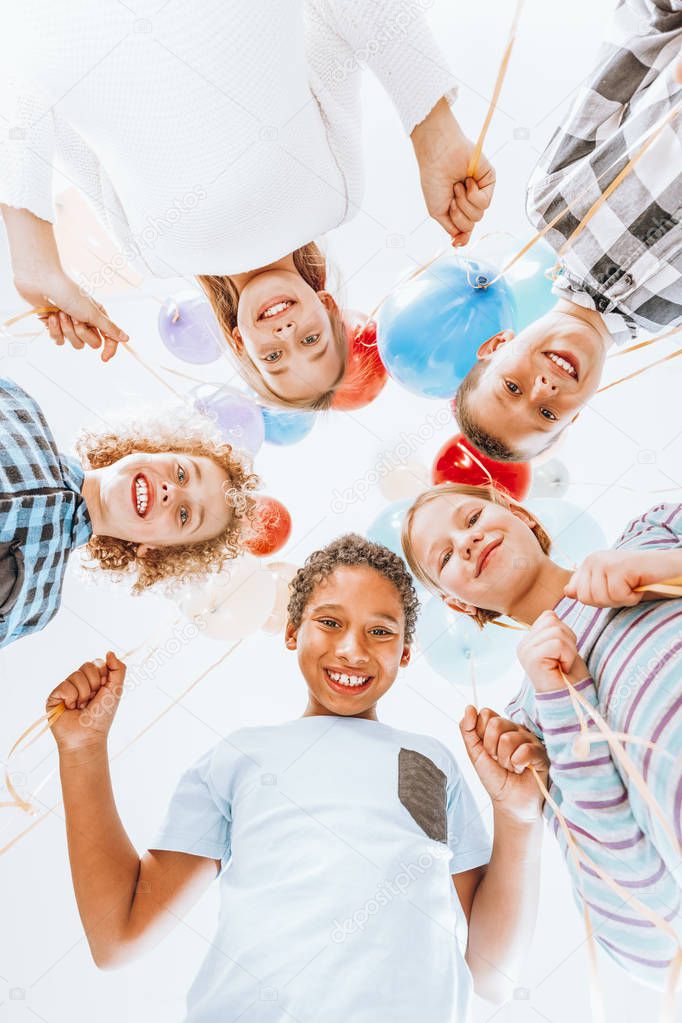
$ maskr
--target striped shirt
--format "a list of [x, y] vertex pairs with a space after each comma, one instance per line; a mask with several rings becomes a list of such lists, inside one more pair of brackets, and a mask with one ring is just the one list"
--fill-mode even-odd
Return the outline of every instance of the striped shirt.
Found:
[[[633, 607], [597, 609], [563, 597], [553, 610], [577, 635], [577, 647], [591, 675], [576, 687], [591, 706], [597, 707], [612, 730], [656, 742], [657, 750], [629, 742], [624, 747], [645, 781], [677, 838], [675, 843], [647, 805], [605, 741], [594, 741], [587, 757], [581, 760], [572, 747], [580, 726], [567, 690], [536, 694], [528, 678], [505, 712], [509, 718], [535, 731], [544, 740], [550, 759], [551, 793], [578, 842], [594, 863], [636, 899], [667, 919], [682, 940], [682, 911], [680, 904], [682, 878], [682, 598], [648, 601]], [[552, 809], [546, 804], [545, 813], [562, 847], [577, 896], [582, 887], [598, 942], [623, 968], [660, 988], [676, 946], [672, 938], [649, 922], [629, 901], [615, 894], [588, 866], [582, 866], [579, 878], [566, 840]], [[629, 524], [614, 546], [622, 550], [670, 549], [682, 547], [682, 505], [658, 505]]]
[[77, 461], [60, 454], [39, 405], [12, 380], [0, 379], [0, 573], [6, 585], [0, 599], [0, 648], [24, 635], [44, 628], [58, 610], [67, 560], [72, 550], [87, 543], [92, 531], [82, 491], [84, 473]]

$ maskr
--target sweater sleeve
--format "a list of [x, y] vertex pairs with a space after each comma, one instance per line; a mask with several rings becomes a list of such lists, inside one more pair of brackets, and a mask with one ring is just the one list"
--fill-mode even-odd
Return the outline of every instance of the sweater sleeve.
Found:
[[638, 518], [631, 521], [613, 546], [620, 550], [648, 550], [677, 548], [682, 546], [682, 504], [669, 504], [654, 506]]
[[31, 85], [20, 80], [7, 78], [0, 86], [0, 203], [21, 209], [25, 208], [41, 219], [54, 223], [55, 215], [53, 200], [53, 165], [55, 153], [55, 130], [54, 115], [48, 100]]
[[406, 5], [403, 0], [334, 0], [308, 0], [308, 18], [314, 21], [318, 38], [324, 39], [328, 65], [322, 76], [328, 87], [342, 86], [359, 73], [362, 67], [368, 67], [377, 77], [392, 101], [408, 134], [424, 119], [442, 97], [453, 101], [457, 93], [457, 83], [443, 54], [436, 44], [426, 19], [418, 4]]
[[[652, 842], [635, 821], [626, 789], [606, 742], [594, 742], [587, 758], [580, 760], [573, 751], [573, 742], [580, 728], [568, 690], [536, 694], [538, 716], [550, 760], [551, 792], [578, 844], [596, 865], [636, 899], [667, 920], [678, 935], [682, 934], [679, 887]], [[619, 965], [653, 986], [661, 988], [676, 946], [671, 937], [644, 917], [625, 897], [620, 897], [586, 864], [581, 865], [579, 880], [565, 834], [548, 806], [545, 814], [551, 820], [569, 869], [578, 902], [581, 884], [588, 905], [596, 940]], [[591, 707], [598, 707], [598, 696], [593, 680], [588, 678], [576, 687]]]

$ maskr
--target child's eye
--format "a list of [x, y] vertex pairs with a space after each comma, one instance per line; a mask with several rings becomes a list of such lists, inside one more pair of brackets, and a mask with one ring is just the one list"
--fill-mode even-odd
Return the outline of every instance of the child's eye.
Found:
[[185, 482], [186, 476], [185, 470], [180, 466], [178, 466], [177, 477], [178, 481], [181, 485]]
[[441, 572], [447, 564], [451, 557], [452, 551], [446, 551], [442, 557], [440, 566]]
[[374, 635], [385, 636], [389, 636], [394, 634], [391, 631], [383, 627], [376, 627], [369, 630]]
[[323, 618], [318, 620], [322, 624], [334, 628], [338, 626], [338, 624], [335, 620], [328, 618]]
[[302, 339], [301, 344], [309, 346], [314, 345], [320, 339], [320, 334], [311, 334]]
[[513, 381], [509, 380], [504, 381], [507, 390], [511, 393], [515, 395], [521, 394], [521, 390]]
[[189, 518], [189, 514], [187, 510], [184, 506], [181, 506], [179, 511], [181, 526], [185, 526]]
[[264, 357], [263, 361], [270, 363], [278, 362], [281, 357], [282, 353], [281, 349], [269, 353]]
[[550, 410], [542, 406], [539, 411], [542, 416], [546, 419], [553, 422], [557, 421], [557, 416]]
[[469, 527], [473, 526], [479, 519], [481, 514], [480, 510], [471, 515], [468, 523]]

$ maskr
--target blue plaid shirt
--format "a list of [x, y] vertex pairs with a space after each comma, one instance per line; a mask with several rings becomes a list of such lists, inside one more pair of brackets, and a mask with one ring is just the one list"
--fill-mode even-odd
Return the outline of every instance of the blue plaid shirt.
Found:
[[3, 594], [0, 604], [0, 648], [27, 634], [44, 628], [58, 610], [67, 561], [72, 550], [87, 543], [93, 533], [82, 492], [84, 473], [77, 461], [60, 454], [40, 408], [32, 398], [11, 380], [0, 379], [0, 561], [3, 578], [11, 582], [11, 590]]

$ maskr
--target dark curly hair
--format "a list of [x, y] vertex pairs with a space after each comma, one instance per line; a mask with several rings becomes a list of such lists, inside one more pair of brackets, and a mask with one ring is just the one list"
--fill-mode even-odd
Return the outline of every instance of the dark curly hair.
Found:
[[300, 626], [304, 612], [314, 591], [320, 583], [339, 567], [366, 566], [372, 568], [394, 584], [401, 599], [405, 620], [405, 643], [412, 641], [420, 607], [413, 581], [403, 559], [386, 547], [369, 540], [358, 534], [349, 533], [339, 537], [323, 548], [312, 553], [293, 578], [289, 588], [288, 619], [296, 629]]

